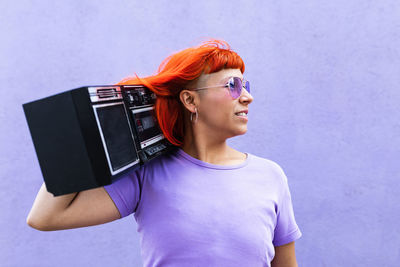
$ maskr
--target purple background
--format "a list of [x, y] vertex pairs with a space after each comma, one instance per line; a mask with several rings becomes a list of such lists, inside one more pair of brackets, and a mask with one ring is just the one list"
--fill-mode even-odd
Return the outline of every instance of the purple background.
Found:
[[139, 240], [133, 216], [104, 225], [65, 231], [41, 232], [27, 227], [25, 220], [42, 182], [41, 173], [23, 112], [21, 104], [84, 85], [113, 83], [135, 72], [141, 76], [153, 74], [163, 59], [171, 53], [199, 43], [209, 37], [226, 39], [246, 62], [245, 76], [251, 81], [254, 101], [250, 106], [248, 130], [246, 135], [230, 139], [229, 143], [237, 149], [274, 160], [282, 167], [288, 176], [297, 221], [304, 235], [295, 245], [299, 266], [396, 266], [400, 260], [399, 159], [400, 137], [400, 2], [395, 0], [283, 1], [44, 1], [0, 1], [0, 82], [1, 86], [0, 125], [0, 209], [0, 266], [141, 266]]

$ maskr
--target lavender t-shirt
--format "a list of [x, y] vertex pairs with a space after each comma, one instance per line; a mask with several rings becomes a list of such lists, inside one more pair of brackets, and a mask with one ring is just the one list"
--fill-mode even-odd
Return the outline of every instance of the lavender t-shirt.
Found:
[[301, 233], [295, 221], [290, 193], [286, 177], [280, 166], [276, 162], [247, 153], [247, 159], [239, 164], [226, 166], [207, 163], [192, 157], [179, 148], [151, 161], [134, 171], [129, 172], [120, 179], [105, 188], [123, 217], [133, 213], [138, 226], [137, 230], [140, 234], [141, 252], [144, 266], [172, 266], [176, 267], [187, 266], [230, 266], [269, 266], [275, 254], [274, 246], [284, 245], [299, 238]]

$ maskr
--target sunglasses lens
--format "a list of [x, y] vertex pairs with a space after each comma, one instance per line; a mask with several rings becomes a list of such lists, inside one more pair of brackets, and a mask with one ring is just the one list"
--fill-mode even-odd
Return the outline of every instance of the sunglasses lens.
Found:
[[250, 92], [250, 85], [249, 81], [246, 81], [245, 86], [246, 89], [249, 94]]
[[236, 77], [232, 77], [229, 83], [231, 95], [234, 99], [238, 98], [241, 94], [242, 87], [242, 83], [240, 79], [241, 78]]
[[[231, 96], [234, 99], [238, 98], [241, 94], [243, 86], [242, 81], [240, 78], [236, 77], [232, 77], [229, 81], [228, 84]], [[244, 86], [248, 93], [249, 92], [250, 94], [250, 85], [249, 81], [246, 81]]]

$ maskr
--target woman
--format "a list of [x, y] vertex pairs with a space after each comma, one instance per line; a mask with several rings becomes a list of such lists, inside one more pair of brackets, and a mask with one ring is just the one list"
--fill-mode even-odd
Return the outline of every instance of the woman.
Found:
[[249, 105], [253, 100], [248, 82], [243, 79], [244, 62], [224, 41], [212, 40], [199, 46], [187, 49], [170, 56], [161, 64], [157, 74], [146, 78], [126, 78], [119, 84], [143, 84], [157, 94], [156, 114], [161, 129], [168, 140], [176, 146], [176, 150], [155, 159], [138, 169], [129, 173], [111, 185], [68, 195], [56, 197], [47, 192], [43, 183], [27, 220], [30, 226], [44, 231], [75, 228], [106, 223], [134, 213], [140, 235], [144, 266], [297, 266], [294, 242], [302, 235], [295, 221], [287, 179], [281, 168], [273, 161], [237, 151], [226, 144], [228, 138], [246, 133]]

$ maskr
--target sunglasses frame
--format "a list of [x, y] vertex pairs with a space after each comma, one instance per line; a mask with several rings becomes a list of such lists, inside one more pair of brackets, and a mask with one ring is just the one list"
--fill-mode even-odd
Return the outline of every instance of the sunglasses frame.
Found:
[[[195, 91], [200, 90], [204, 90], [214, 88], [228, 88], [230, 94], [233, 99], [236, 99], [241, 95], [243, 88], [249, 93], [250, 93], [250, 82], [244, 79], [242, 80], [238, 77], [230, 77], [226, 84], [222, 85], [211, 86], [198, 88], [186, 88], [187, 90], [191, 90]], [[240, 91], [236, 97], [233, 95], [235, 92], [236, 91], [235, 86], [235, 81], [240, 81], [241, 84]], [[232, 87], [231, 85], [232, 83]]]

